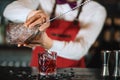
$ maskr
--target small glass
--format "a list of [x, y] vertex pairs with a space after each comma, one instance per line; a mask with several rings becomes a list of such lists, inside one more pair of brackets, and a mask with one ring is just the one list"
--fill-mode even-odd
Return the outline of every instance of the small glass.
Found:
[[39, 74], [42, 75], [56, 75], [56, 57], [57, 53], [52, 51], [42, 51], [44, 52], [40, 52], [38, 55], [38, 66]]

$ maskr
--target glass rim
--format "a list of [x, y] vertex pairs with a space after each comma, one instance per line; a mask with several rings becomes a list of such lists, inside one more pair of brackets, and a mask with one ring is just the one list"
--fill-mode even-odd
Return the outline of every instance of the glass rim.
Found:
[[109, 50], [102, 50], [101, 53], [111, 53], [113, 51]]

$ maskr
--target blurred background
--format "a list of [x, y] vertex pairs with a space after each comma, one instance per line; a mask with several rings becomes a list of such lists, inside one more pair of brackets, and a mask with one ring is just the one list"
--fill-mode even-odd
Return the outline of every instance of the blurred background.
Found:
[[[101, 51], [104, 50], [116, 50], [120, 49], [120, 0], [94, 0], [96, 1], [103, 5], [106, 8], [107, 12], [107, 17], [103, 28], [101, 33], [95, 42], [90, 49], [88, 53], [85, 57], [86, 57], [86, 63], [87, 67], [92, 68], [101, 68], [102, 66], [102, 58]], [[31, 56], [32, 50], [29, 48], [22, 47], [18, 48], [17, 46], [13, 45], [6, 44], [5, 35], [5, 29], [8, 21], [4, 18], [1, 15], [0, 18], [0, 66], [10, 66], [21, 67], [19, 66], [25, 67], [29, 66], [29, 64]], [[13, 0], [9, 0], [11, 1]]]

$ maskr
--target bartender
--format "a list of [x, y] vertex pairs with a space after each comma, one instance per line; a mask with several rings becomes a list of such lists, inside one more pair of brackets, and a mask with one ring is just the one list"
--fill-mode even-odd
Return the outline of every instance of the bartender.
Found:
[[29, 28], [33, 28], [34, 26], [39, 25], [40, 28], [38, 29], [42, 32], [38, 37], [31, 41], [31, 42], [35, 42], [34, 41], [41, 43], [36, 45], [32, 44], [26, 44], [23, 46], [30, 47], [33, 49], [32, 57], [30, 65], [33, 66], [37, 67], [38, 65], [38, 54], [42, 47], [43, 48], [52, 51], [58, 52], [57, 53], [57, 66], [58, 68], [73, 67], [79, 67], [84, 68], [85, 66], [85, 62], [84, 57], [87, 53], [89, 49], [95, 41], [100, 33], [104, 24], [106, 16], [106, 11], [104, 7], [98, 3], [94, 1], [90, 1], [76, 9], [73, 10], [63, 16], [60, 17], [56, 19], [50, 23], [44, 23], [50, 18], [54, 18], [54, 17], [64, 13], [69, 10], [82, 3], [86, 1], [84, 0], [17, 0], [8, 5], [5, 9], [3, 15], [4, 13], [4, 17], [5, 17], [9, 20], [16, 23], [24, 23], [25, 26]]

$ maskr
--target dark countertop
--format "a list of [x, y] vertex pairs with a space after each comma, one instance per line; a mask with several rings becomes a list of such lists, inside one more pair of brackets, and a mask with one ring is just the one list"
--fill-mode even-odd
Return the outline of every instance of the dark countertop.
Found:
[[4, 44], [0, 44], [0, 50], [5, 50], [10, 49], [23, 50], [31, 50], [31, 48], [25, 47], [17, 47], [17, 45]]
[[109, 78], [107, 77], [108, 78], [103, 78], [101, 75], [101, 71], [100, 69], [96, 69], [82, 68], [65, 68], [57, 69], [57, 75], [55, 76], [44, 76], [34, 75], [32, 74], [31, 76], [31, 68], [29, 67], [23, 67], [25, 68], [21, 67], [0, 67], [0, 79], [5, 80], [120, 80], [120, 78], [118, 79]]

